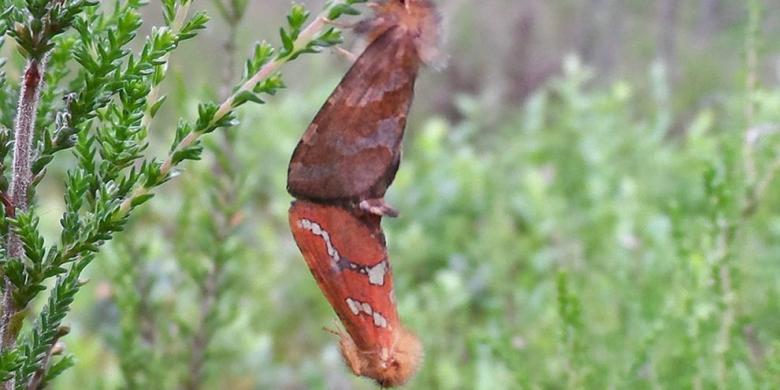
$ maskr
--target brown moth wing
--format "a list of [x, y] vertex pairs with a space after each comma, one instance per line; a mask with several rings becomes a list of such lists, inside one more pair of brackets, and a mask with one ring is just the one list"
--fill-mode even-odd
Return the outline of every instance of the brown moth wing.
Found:
[[415, 80], [420, 66], [420, 62], [413, 39], [406, 30], [394, 26], [374, 40], [351, 68], [313, 120], [294, 151], [288, 170], [288, 192], [297, 198], [325, 201], [357, 201], [382, 197], [393, 180], [400, 160], [400, 147], [408, 113], [413, 97]]
[[399, 326], [399, 319], [393, 299], [393, 280], [379, 217], [368, 214], [357, 216], [338, 206], [322, 205], [306, 201], [294, 201], [289, 214], [291, 231], [315, 280], [359, 349], [372, 351], [392, 347], [394, 333]]
[[394, 299], [392, 275], [379, 216], [358, 212], [351, 212], [339, 206], [325, 205], [300, 200], [294, 202], [289, 211], [289, 222], [295, 240], [316, 282], [343, 324], [346, 332], [339, 332], [341, 352], [350, 369], [357, 375], [372, 378], [383, 387], [392, 387], [405, 383], [419, 368], [422, 357], [422, 346], [416, 336], [401, 325]]

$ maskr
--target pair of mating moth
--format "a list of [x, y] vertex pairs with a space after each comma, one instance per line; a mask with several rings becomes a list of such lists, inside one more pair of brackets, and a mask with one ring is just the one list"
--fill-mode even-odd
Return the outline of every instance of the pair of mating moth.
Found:
[[372, 378], [385, 387], [397, 386], [406, 382], [419, 367], [423, 353], [420, 341], [400, 323], [395, 303], [391, 271], [381, 221], [382, 216], [397, 216], [397, 212], [382, 200], [400, 164], [402, 138], [418, 72], [422, 64], [432, 62], [437, 57], [438, 17], [431, 0], [385, 0], [371, 3], [375, 16], [357, 24], [355, 30], [366, 35], [367, 46], [315, 117], [295, 149], [288, 170], [288, 192], [296, 198], [289, 211], [289, 221], [294, 238], [318, 285], [340, 319], [346, 331], [339, 332], [341, 352], [347, 364], [356, 375]]

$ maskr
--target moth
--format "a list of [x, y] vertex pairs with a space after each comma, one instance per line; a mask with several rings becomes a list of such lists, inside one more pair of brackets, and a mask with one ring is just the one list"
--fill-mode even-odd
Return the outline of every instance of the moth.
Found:
[[375, 12], [374, 16], [357, 24], [354, 30], [365, 35], [367, 46], [309, 125], [293, 153], [288, 169], [287, 189], [296, 199], [289, 212], [289, 222], [295, 240], [319, 287], [339, 317], [345, 329], [339, 333], [341, 352], [347, 364], [356, 375], [372, 378], [385, 388], [404, 384], [419, 367], [423, 353], [420, 341], [401, 324], [394, 301], [391, 268], [381, 224], [382, 216], [397, 216], [398, 212], [384, 202], [384, 195], [396, 176], [401, 156], [401, 144], [419, 70], [423, 64], [431, 64], [441, 57], [437, 49], [439, 19], [431, 0], [386, 0], [369, 3]]
[[354, 30], [365, 35], [368, 46], [352, 66], [310, 124], [294, 151], [288, 169], [287, 191], [296, 198], [355, 207], [379, 215], [397, 216], [398, 212], [384, 202], [384, 194], [393, 181], [401, 159], [401, 143], [414, 93], [414, 87], [420, 67], [425, 63], [435, 63], [441, 56], [437, 48], [439, 17], [431, 0], [388, 0], [370, 3], [375, 12], [374, 16], [359, 23]]
[[385, 243], [385, 239], [380, 223], [381, 217], [370, 213], [357, 213], [341, 206], [321, 204], [300, 200], [294, 202], [289, 213], [289, 222], [295, 240], [315, 280], [345, 328], [345, 332], [339, 332], [341, 352], [347, 364], [355, 375], [372, 378], [383, 387], [391, 387], [403, 384], [414, 374], [420, 364], [422, 353], [422, 347], [417, 337], [402, 326], [395, 306], [392, 274]]

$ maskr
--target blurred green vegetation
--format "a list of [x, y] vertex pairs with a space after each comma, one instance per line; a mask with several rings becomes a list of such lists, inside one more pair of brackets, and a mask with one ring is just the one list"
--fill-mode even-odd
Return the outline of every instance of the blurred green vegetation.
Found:
[[[777, 32], [780, 27], [777, 1], [588, 1], [469, 2], [440, 0], [449, 30], [450, 68], [423, 74], [405, 145], [404, 161], [387, 198], [403, 215], [383, 221], [394, 266], [400, 315], [426, 344], [425, 362], [410, 389], [621, 388], [768, 389], [780, 387], [780, 198], [775, 180], [780, 134], [780, 103]], [[133, 220], [129, 233], [112, 243], [90, 270], [90, 280], [69, 318], [74, 332], [65, 341], [78, 360], [54, 388], [176, 388], [192, 375], [193, 350], [202, 350], [202, 388], [317, 389], [374, 388], [368, 381], [351, 377], [341, 361], [333, 335], [321, 330], [337, 320], [305, 267], [285, 222], [290, 199], [285, 190], [287, 160], [301, 134], [337, 82], [346, 64], [320, 55], [287, 68], [291, 87], [265, 105], [242, 110], [240, 127], [212, 138], [204, 161], [192, 164]], [[229, 24], [215, 17], [204, 43], [188, 46], [172, 60], [170, 118], [192, 112], [199, 97], [218, 95], [226, 56], [218, 54]], [[236, 58], [242, 58], [253, 41], [273, 35], [287, 2], [251, 2], [237, 32]], [[62, 205], [55, 172], [39, 191], [53, 231]], [[160, 139], [170, 139], [165, 117], [152, 127]], [[203, 317], [204, 299], [214, 299], [215, 305]], [[716, 4], [710, 21], [698, 12]], [[753, 51], [759, 59], [753, 68], [744, 64]], [[149, 6], [150, 24], [160, 10]]]

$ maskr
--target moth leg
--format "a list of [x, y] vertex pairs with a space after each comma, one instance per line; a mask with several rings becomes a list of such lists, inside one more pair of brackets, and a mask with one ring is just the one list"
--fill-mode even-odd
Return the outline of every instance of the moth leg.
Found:
[[337, 54], [346, 60], [351, 64], [353, 64], [357, 61], [358, 57], [357, 55], [339, 46], [335, 46], [333, 49], [336, 53]]
[[[350, 335], [345, 331], [324, 327], [323, 330], [334, 335], [339, 337], [339, 348], [343, 358], [348, 367], [352, 370], [355, 375], [359, 376], [363, 375], [365, 363], [360, 357], [360, 352]], [[338, 325], [336, 325], [337, 329]]]
[[360, 24], [360, 22], [345, 22], [337, 21], [326, 18], [324, 18], [324, 22], [329, 25], [345, 30], [354, 28]]
[[394, 217], [398, 217], [399, 213], [396, 209], [386, 203], [382, 197], [377, 199], [370, 199], [362, 200], [359, 205], [360, 209], [366, 212], [377, 215], [382, 216]]
[[[337, 336], [341, 336], [342, 332], [337, 329], [333, 329], [328, 327], [323, 327], [322, 330], [333, 335]], [[335, 327], [338, 328], [338, 326]]]
[[340, 338], [339, 343], [339, 348], [343, 358], [348, 367], [349, 367], [356, 376], [360, 376], [364, 375], [367, 364], [366, 359], [361, 358], [361, 354], [358, 348], [349, 334], [345, 332], [337, 334]]

